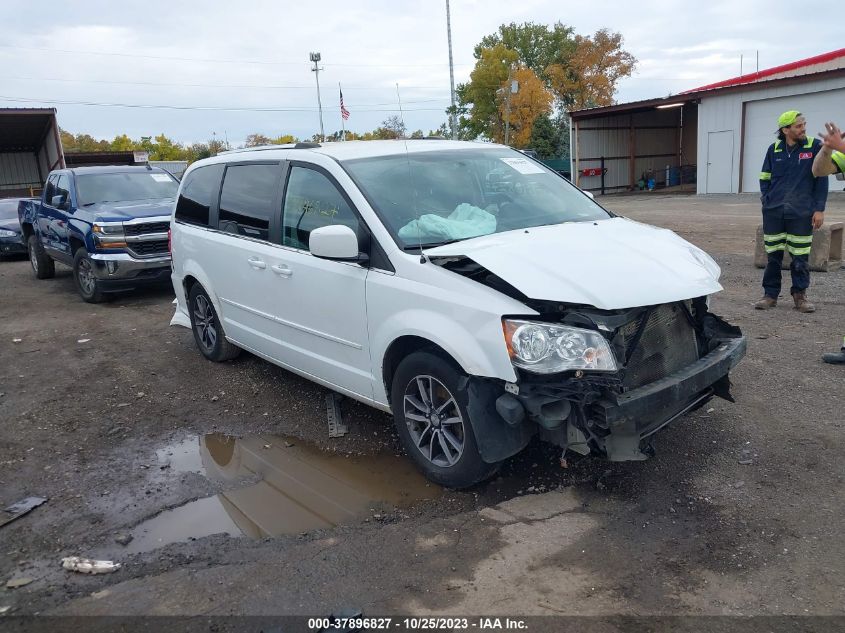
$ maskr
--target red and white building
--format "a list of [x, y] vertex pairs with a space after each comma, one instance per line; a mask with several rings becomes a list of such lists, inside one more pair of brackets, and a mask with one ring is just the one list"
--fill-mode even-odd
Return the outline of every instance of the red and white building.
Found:
[[658, 186], [671, 185], [696, 183], [697, 193], [731, 193], [759, 191], [758, 178], [765, 150], [775, 137], [777, 116], [785, 110], [800, 110], [808, 120], [808, 135], [824, 130], [824, 121], [835, 121], [845, 126], [845, 48], [825, 54], [700, 87], [668, 97], [571, 112], [570, 132], [573, 180], [584, 189], [599, 192], [603, 186], [599, 168], [604, 165], [603, 189], [608, 193], [634, 188], [643, 175], [651, 177]]

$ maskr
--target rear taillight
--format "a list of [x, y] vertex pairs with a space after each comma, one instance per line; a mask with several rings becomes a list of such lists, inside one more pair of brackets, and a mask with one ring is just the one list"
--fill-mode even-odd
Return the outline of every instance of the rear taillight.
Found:
[[168, 228], [168, 253], [172, 255], [172, 230]]

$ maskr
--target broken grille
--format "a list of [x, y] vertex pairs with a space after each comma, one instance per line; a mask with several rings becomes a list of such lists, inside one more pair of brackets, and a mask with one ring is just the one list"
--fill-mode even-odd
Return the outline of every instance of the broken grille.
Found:
[[[651, 312], [640, 339], [636, 342], [636, 335], [640, 322], [640, 318], [625, 325], [618, 332], [627, 355], [631, 354], [625, 370], [623, 385], [625, 389], [632, 389], [661, 379], [689, 365], [698, 360], [698, 350], [695, 331], [679, 303], [659, 305]], [[633, 344], [637, 345], [631, 353], [628, 347]]]

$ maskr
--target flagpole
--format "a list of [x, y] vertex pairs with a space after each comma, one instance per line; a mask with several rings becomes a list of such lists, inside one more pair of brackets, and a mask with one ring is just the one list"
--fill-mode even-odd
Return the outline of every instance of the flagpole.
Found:
[[[341, 111], [342, 136], [341, 140], [344, 141], [346, 140], [345, 135], [345, 120]], [[340, 82], [338, 82], [339, 92], [342, 96], [342, 90]]]

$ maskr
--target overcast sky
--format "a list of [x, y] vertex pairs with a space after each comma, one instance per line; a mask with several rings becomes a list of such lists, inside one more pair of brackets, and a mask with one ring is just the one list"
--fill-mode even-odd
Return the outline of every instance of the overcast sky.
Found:
[[[398, 111], [397, 83], [408, 131], [434, 129], [447, 119], [444, 110], [450, 103], [445, 0], [326, 0], [315, 2], [233, 0], [116, 2], [109, 0], [0, 0], [0, 107], [57, 107], [59, 124], [68, 131], [110, 139], [122, 132], [134, 137], [162, 134], [186, 143], [226, 137], [234, 147], [255, 131], [271, 136], [289, 133], [304, 139], [319, 131], [315, 77], [308, 59], [310, 50], [322, 52], [320, 79], [326, 133], [340, 129], [338, 82], [342, 84], [345, 103], [351, 114], [346, 129], [367, 132]], [[604, 27], [623, 33], [625, 48], [640, 60], [635, 75], [619, 84], [618, 102], [662, 96], [738, 75], [742, 54], [745, 73], [755, 70], [757, 50], [761, 70], [841, 47], [841, 10], [833, 20], [820, 2], [816, 9], [804, 9], [805, 4], [775, 0], [712, 0], [692, 3], [645, 0], [618, 2], [563, 2], [556, 0], [450, 0], [456, 84], [467, 80], [473, 65], [472, 47], [503, 23], [531, 21], [550, 25], [559, 20], [585, 35]], [[101, 104], [172, 106], [184, 109], [118, 107]]]

